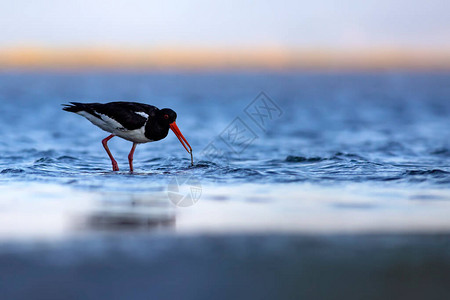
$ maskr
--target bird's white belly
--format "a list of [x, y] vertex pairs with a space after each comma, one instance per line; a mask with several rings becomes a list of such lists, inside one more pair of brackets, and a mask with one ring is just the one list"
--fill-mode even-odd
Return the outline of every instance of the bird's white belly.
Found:
[[[114, 128], [113, 124], [110, 123], [112, 122], [105, 122], [104, 120], [100, 119], [95, 116], [88, 113], [84, 111], [81, 111], [76, 113], [84, 117], [90, 121], [90, 122], [104, 130], [108, 132], [113, 132]], [[120, 124], [116, 122], [119, 126]]]
[[136, 143], [145, 143], [154, 141], [145, 137], [145, 125], [139, 129], [131, 130], [126, 130], [121, 124], [114, 120], [104, 115], [101, 115], [101, 119], [86, 112], [81, 111], [77, 113], [88, 119], [92, 123], [105, 131], [109, 132], [117, 136]]

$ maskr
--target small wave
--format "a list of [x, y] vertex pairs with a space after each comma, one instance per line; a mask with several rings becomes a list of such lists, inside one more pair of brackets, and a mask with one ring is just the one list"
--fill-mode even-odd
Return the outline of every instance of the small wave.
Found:
[[39, 164], [42, 163], [53, 163], [54, 161], [54, 159], [49, 157], [43, 157], [38, 159], [34, 162]]
[[3, 174], [14, 174], [26, 172], [22, 169], [16, 168], [5, 168], [7, 169], [3, 169], [0, 173]]
[[65, 156], [61, 156], [56, 159], [59, 161], [74, 161], [79, 159], [76, 158], [71, 156], [63, 155]]
[[450, 174], [450, 172], [438, 169], [434, 169], [430, 170], [409, 170], [404, 173], [407, 175], [441, 175]]
[[330, 158], [333, 159], [338, 159], [340, 160], [344, 158], [348, 158], [356, 160], [366, 160], [363, 157], [357, 154], [351, 153], [337, 152]]
[[315, 162], [319, 162], [325, 160], [326, 160], [326, 158], [318, 157], [312, 157], [294, 156], [287, 156], [285, 160], [287, 162], [306, 163]]
[[214, 163], [215, 162], [203, 161], [199, 161], [198, 163], [194, 163], [194, 168], [203, 168], [218, 167], [218, 164]]
[[[399, 176], [395, 176], [391, 177], [379, 177], [380, 182], [381, 181], [395, 181], [403, 179], [403, 177]], [[375, 177], [376, 180], [378, 177]]]
[[450, 149], [444, 148], [439, 148], [441, 149], [437, 149], [431, 152], [432, 155], [437, 155], [441, 156], [450, 157]]
[[251, 178], [258, 177], [262, 176], [262, 173], [256, 170], [248, 168], [230, 168], [228, 167], [221, 170], [220, 173], [225, 174], [229, 174], [233, 176]]

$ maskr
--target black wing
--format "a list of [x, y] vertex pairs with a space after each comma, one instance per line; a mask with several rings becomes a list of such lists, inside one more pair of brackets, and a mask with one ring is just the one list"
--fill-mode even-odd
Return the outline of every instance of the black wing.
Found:
[[148, 118], [154, 117], [158, 109], [154, 106], [140, 103], [130, 102], [112, 102], [104, 104], [98, 103], [84, 103], [70, 102], [72, 105], [67, 105], [62, 110], [73, 112], [85, 111], [94, 116], [101, 119], [101, 115], [105, 115], [121, 124], [125, 129], [130, 130], [141, 128], [148, 119], [142, 114], [137, 114], [140, 113], [148, 114]]

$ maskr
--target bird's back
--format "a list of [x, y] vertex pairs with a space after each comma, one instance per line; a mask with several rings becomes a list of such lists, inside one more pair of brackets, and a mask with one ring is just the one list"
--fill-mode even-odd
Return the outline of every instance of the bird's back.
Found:
[[121, 124], [122, 128], [126, 130], [133, 130], [141, 128], [145, 123], [149, 117], [153, 117], [158, 109], [154, 106], [151, 105], [133, 102], [112, 102], [104, 104], [98, 103], [85, 103], [71, 102], [71, 104], [63, 108], [64, 110], [76, 113], [85, 112], [101, 120], [111, 119]]

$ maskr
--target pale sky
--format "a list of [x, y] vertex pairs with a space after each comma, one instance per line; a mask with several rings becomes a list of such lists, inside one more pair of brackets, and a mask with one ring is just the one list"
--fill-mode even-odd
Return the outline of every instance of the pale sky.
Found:
[[268, 0], [256, 1], [216, 0], [164, 1], [142, 0], [35, 0], [0, 0], [0, 47], [42, 46], [47, 47], [99, 47], [103, 46], [122, 47], [160, 47], [171, 46], [194, 47], [276, 47], [290, 49], [319, 47], [341, 49], [360, 47], [397, 47], [440, 48], [450, 47], [450, 0], [431, 0], [425, 1], [409, 0], [326, 0], [320, 1]]

